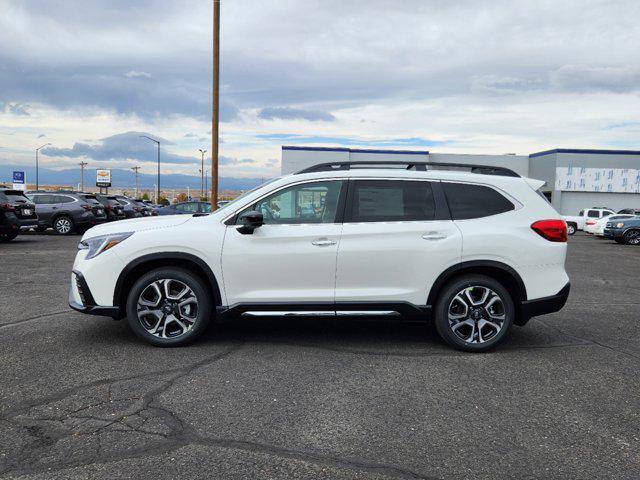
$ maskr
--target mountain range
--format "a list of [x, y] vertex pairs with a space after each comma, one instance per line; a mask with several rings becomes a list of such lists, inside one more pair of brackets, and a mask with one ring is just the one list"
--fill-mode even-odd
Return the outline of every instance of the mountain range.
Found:
[[[77, 186], [80, 182], [80, 169], [53, 170], [39, 167], [39, 182], [40, 186], [53, 185]], [[173, 188], [178, 189], [199, 189], [201, 185], [201, 177], [179, 174], [161, 174], [161, 189]], [[246, 190], [254, 188], [269, 179], [265, 178], [253, 178], [219, 177], [219, 190]], [[27, 183], [31, 184], [35, 183], [35, 167], [13, 166], [0, 165], [0, 184], [12, 185], [13, 171], [25, 171]], [[122, 188], [133, 188], [135, 184], [135, 177], [133, 171], [121, 169], [112, 169], [112, 186]], [[157, 181], [157, 176], [153, 174], [138, 173], [139, 188], [152, 188]], [[96, 169], [86, 169], [84, 175], [85, 186], [95, 187]]]

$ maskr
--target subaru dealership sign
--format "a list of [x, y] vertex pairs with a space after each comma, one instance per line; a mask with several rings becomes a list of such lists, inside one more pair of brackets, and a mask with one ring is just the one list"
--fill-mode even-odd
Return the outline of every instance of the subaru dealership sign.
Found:
[[13, 171], [13, 189], [15, 190], [19, 190], [26, 191], [26, 176], [24, 171]]
[[590, 168], [570, 166], [571, 167], [556, 167], [556, 190], [565, 191], [592, 192], [631, 193], [640, 193], [640, 169], [604, 168]]

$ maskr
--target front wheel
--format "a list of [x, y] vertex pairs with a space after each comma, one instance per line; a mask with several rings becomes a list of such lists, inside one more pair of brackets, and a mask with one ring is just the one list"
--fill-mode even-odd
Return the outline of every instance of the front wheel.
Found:
[[640, 230], [630, 230], [624, 234], [624, 243], [628, 245], [640, 245]]
[[453, 280], [443, 289], [436, 304], [435, 311], [435, 326], [440, 336], [450, 345], [457, 349], [472, 352], [483, 352], [495, 347], [503, 341], [514, 320], [515, 312], [513, 301], [508, 291], [497, 281], [489, 277], [481, 275], [465, 275]]
[[208, 325], [212, 310], [210, 295], [202, 279], [198, 276], [186, 270], [173, 267], [167, 267], [154, 270], [144, 275], [136, 281], [130, 291], [127, 302], [127, 320], [132, 329], [139, 337], [156, 346], [179, 346], [191, 342], [201, 335]]

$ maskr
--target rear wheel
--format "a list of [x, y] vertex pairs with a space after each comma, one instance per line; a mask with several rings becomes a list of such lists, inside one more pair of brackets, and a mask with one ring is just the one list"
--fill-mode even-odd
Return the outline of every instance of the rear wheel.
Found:
[[628, 245], [640, 245], [640, 230], [630, 230], [625, 233], [623, 239], [624, 239], [624, 243]]
[[435, 326], [441, 337], [450, 345], [460, 350], [474, 352], [482, 352], [493, 348], [502, 342], [506, 336], [514, 320], [515, 312], [513, 301], [508, 291], [498, 282], [492, 278], [482, 275], [465, 275], [451, 281], [442, 291], [435, 307]]
[[57, 234], [62, 235], [68, 235], [72, 233], [74, 228], [73, 222], [71, 218], [65, 215], [61, 215], [54, 220], [53, 227]]
[[189, 271], [173, 267], [167, 267], [154, 270], [144, 275], [134, 283], [127, 300], [127, 320], [132, 329], [139, 337], [156, 346], [179, 346], [191, 342], [201, 335], [208, 325], [212, 310], [212, 304], [209, 293], [203, 280]]
[[567, 234], [570, 235], [574, 235], [576, 231], [576, 225], [572, 223], [567, 223]]

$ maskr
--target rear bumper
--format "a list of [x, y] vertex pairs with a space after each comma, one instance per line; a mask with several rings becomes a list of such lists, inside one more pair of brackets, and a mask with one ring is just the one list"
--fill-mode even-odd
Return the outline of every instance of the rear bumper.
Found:
[[84, 277], [80, 272], [73, 270], [71, 284], [69, 294], [69, 306], [76, 311], [87, 314], [101, 316], [109, 316], [115, 319], [121, 318], [120, 308], [116, 306], [100, 306], [96, 305], [95, 301]]
[[515, 323], [519, 325], [523, 325], [533, 317], [553, 313], [562, 309], [566, 303], [570, 292], [570, 283], [567, 283], [558, 293], [552, 296], [531, 300], [521, 302], [519, 317]]

